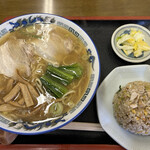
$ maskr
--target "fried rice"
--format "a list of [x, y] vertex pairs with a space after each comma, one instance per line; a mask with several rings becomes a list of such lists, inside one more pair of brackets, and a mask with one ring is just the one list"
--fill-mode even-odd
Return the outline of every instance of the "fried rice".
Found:
[[125, 129], [133, 133], [143, 135], [150, 135], [150, 84], [149, 82], [139, 81], [129, 82], [125, 87], [121, 88], [121, 86], [118, 92], [116, 92], [116, 93], [113, 100], [113, 105], [114, 115], [118, 123]]

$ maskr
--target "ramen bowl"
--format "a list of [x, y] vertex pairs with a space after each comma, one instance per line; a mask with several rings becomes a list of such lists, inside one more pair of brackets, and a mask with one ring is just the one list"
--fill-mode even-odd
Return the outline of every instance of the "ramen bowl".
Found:
[[[35, 121], [25, 121], [21, 119], [17, 120], [13, 120], [8, 117], [7, 117], [1, 113], [0, 118], [0, 128], [6, 131], [18, 134], [29, 135], [40, 134], [44, 134], [42, 133], [53, 131], [60, 128], [64, 126], [75, 119], [76, 118], [84, 111], [94, 97], [99, 82], [100, 74], [100, 62], [99, 58], [98, 53], [94, 44], [90, 38], [83, 29], [82, 29], [77, 25], [71, 21], [65, 18], [56, 15], [46, 14], [36, 13], [38, 14], [29, 14], [21, 16], [16, 17], [5, 22], [0, 25], [0, 38], [3, 39], [3, 37], [9, 37], [8, 33], [9, 35], [13, 34], [18, 30], [29, 27], [28, 29], [29, 33], [29, 37], [31, 36], [32, 30], [29, 26], [41, 24], [39, 25], [43, 26], [41, 25], [55, 26], [62, 29], [63, 30], [67, 31], [67, 35], [70, 35], [80, 41], [83, 46], [84, 46], [86, 55], [86, 60], [89, 64], [90, 69], [89, 80], [87, 80], [85, 84], [87, 85], [84, 91], [78, 100], [76, 104], [67, 111], [66, 112], [56, 116], [52, 118], [47, 118], [43, 120]], [[40, 113], [40, 109], [38, 112], [36, 109], [36, 117], [39, 117]], [[24, 84], [25, 83], [27, 82], [21, 80], [21, 83], [19, 83], [20, 89], [23, 81]], [[65, 43], [68, 49], [71, 46]], [[22, 91], [22, 95], [24, 95], [23, 90]], [[39, 104], [40, 98], [38, 100]], [[22, 33], [24, 34], [24, 30]], [[66, 56], [69, 54], [65, 54]], [[5, 102], [7, 101], [5, 98]]]

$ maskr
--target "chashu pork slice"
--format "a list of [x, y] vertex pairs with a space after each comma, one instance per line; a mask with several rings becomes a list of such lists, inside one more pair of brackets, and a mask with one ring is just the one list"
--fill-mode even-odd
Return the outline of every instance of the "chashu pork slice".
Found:
[[9, 77], [15, 77], [16, 71], [17, 70], [22, 73], [26, 75], [27, 76], [29, 76], [31, 72], [30, 67], [32, 52], [28, 45], [21, 39], [10, 38], [9, 40], [4, 43], [4, 44], [0, 46], [0, 74], [3, 74]]
[[[45, 33], [41, 28], [42, 36], [42, 38], [32, 40], [32, 42], [31, 42], [34, 48], [34, 52], [38, 55], [42, 57], [44, 59], [52, 63], [53, 64], [59, 64], [64, 58], [67, 55], [73, 50], [73, 42], [71, 38], [65, 38], [63, 34], [59, 33], [56, 29], [55, 31], [55, 26], [54, 29], [48, 30], [45, 29]], [[50, 26], [49, 28], [51, 28]]]

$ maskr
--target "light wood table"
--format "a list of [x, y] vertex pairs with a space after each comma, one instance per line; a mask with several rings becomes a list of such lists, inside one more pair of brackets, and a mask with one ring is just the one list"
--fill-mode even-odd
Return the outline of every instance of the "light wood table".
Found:
[[48, 13], [55, 14], [63, 16], [80, 17], [97, 17], [106, 19], [110, 19], [110, 17], [114, 17], [114, 16], [119, 19], [123, 19], [127, 17], [143, 17], [143, 16], [149, 19], [150, 13], [150, 0], [143, 0], [145, 1], [137, 0], [0, 0], [0, 22], [2, 22], [6, 17], [11, 16], [17, 16], [29, 13]]

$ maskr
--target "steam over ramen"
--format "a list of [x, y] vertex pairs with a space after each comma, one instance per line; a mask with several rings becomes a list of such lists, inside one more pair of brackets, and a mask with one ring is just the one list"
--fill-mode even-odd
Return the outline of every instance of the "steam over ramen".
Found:
[[86, 49], [81, 41], [71, 33], [65, 29], [61, 27], [55, 25], [45, 24], [36, 24], [29, 26], [20, 28], [14, 32], [8, 33], [0, 39], [0, 114], [14, 121], [21, 120], [29, 122], [35, 121], [44, 120], [48, 118], [53, 118], [63, 114], [68, 111], [75, 106], [82, 96], [86, 89], [90, 78], [91, 66], [88, 60], [88, 55]]

